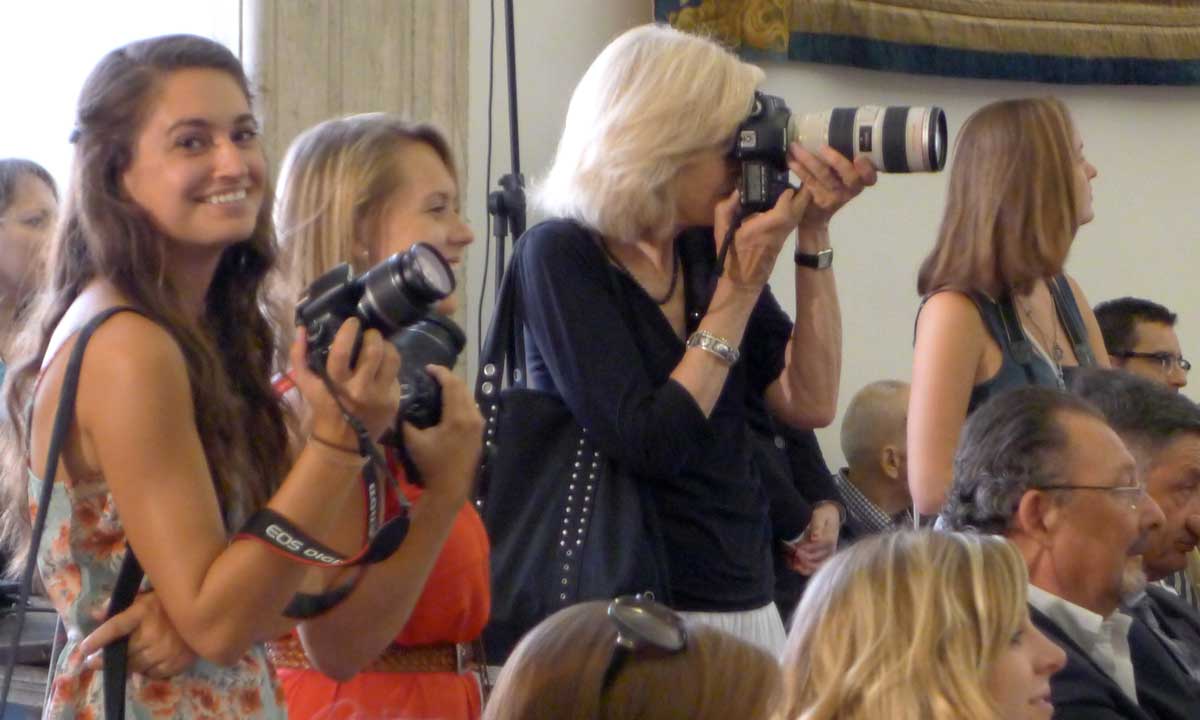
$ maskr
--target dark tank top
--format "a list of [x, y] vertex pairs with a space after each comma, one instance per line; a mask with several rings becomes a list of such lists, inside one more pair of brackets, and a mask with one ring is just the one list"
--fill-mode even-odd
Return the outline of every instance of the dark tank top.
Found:
[[[994, 376], [973, 386], [968, 403], [968, 415], [990, 398], [1012, 388], [1027, 386], [1064, 387], [1064, 379], [1046, 356], [1037, 350], [1021, 326], [1011, 295], [1006, 294], [994, 300], [981, 292], [964, 293], [974, 302], [989, 333], [1000, 348], [1002, 359], [1000, 367]], [[1052, 301], [1059, 320], [1067, 333], [1080, 367], [1095, 366], [1095, 359], [1087, 340], [1087, 331], [1073, 293], [1064, 275], [1056, 275], [1048, 281]], [[1061, 370], [1067, 377], [1074, 368], [1066, 367]]]

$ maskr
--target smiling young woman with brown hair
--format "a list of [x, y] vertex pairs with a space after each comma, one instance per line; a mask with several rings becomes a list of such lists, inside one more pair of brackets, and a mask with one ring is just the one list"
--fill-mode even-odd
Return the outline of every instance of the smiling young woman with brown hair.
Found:
[[[133, 43], [106, 54], [83, 85], [76, 118], [74, 167], [62, 221], [50, 251], [48, 289], [27, 328], [35, 353], [14, 371], [8, 403], [16, 431], [5, 459], [5, 537], [23, 560], [39, 492], [68, 360], [83, 328], [104, 317], [83, 354], [77, 395], [48, 507], [46, 530], [37, 549], [37, 567], [68, 634], [44, 716], [77, 718], [104, 713], [101, 675], [86, 665], [80, 640], [104, 618], [121, 559], [134, 549], [170, 625], [199, 658], [182, 666], [157, 666], [155, 652], [131, 657], [125, 713], [132, 717], [283, 717], [279, 692], [260, 642], [292, 625], [281, 614], [306, 577], [307, 567], [258, 542], [229, 542], [249, 515], [265, 505], [318, 538], [331, 527], [356, 489], [364, 460], [357, 451], [357, 437], [326, 385], [306, 367], [303, 333], [290, 349], [299, 387], [313, 413], [308, 434], [291, 454], [284, 408], [269, 381], [275, 337], [263, 308], [263, 284], [276, 255], [270, 186], [243, 68], [228, 48], [196, 36], [166, 36]], [[331, 349], [327, 369], [337, 393], [373, 436], [392, 423], [399, 400], [397, 352], [374, 331], [367, 331], [354, 369], [349, 361], [357, 323], [343, 325]]]

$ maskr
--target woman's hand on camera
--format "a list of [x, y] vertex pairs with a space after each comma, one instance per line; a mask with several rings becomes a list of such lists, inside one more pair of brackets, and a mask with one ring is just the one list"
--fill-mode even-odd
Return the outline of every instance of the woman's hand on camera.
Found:
[[[352, 369], [350, 360], [360, 325], [358, 318], [350, 318], [342, 324], [330, 347], [326, 364], [326, 371], [345, 408], [362, 422], [373, 438], [378, 438], [395, 420], [401, 396], [398, 374], [401, 360], [398, 351], [377, 330], [371, 329], [362, 334], [361, 347]], [[312, 432], [329, 441], [353, 445], [356, 441], [354, 433], [345, 421], [337, 404], [322, 380], [306, 363], [307, 335], [301, 326], [290, 352], [290, 362], [295, 374], [296, 384], [312, 412]]]
[[800, 223], [801, 227], [824, 228], [834, 213], [856, 196], [866, 187], [874, 185], [877, 180], [877, 171], [869, 159], [861, 156], [851, 161], [828, 145], [822, 146], [818, 154], [813, 154], [797, 143], [791, 143], [788, 154], [789, 169], [801, 179], [802, 187], [811, 193], [812, 202]]
[[[767, 283], [779, 253], [790, 235], [807, 213], [813, 196], [807, 189], [783, 191], [771, 210], [746, 216], [736, 233], [726, 257], [723, 275], [738, 288], [758, 292]], [[719, 251], [739, 204], [739, 197], [737, 191], [717, 205], [714, 231]]]
[[103, 667], [102, 648], [129, 635], [128, 657], [130, 670], [157, 679], [169, 678], [190, 668], [198, 657], [183, 640], [166, 614], [155, 592], [139, 594], [129, 608], [104, 622], [85, 639], [80, 647], [86, 658], [85, 666], [95, 671]]
[[425, 368], [440, 383], [442, 398], [441, 420], [435, 425], [421, 430], [406, 422], [402, 429], [405, 448], [425, 482], [425, 496], [433, 495], [445, 501], [447, 507], [456, 510], [466, 501], [470, 493], [479, 463], [482, 446], [483, 419], [466, 384], [450, 370], [441, 366], [430, 365]]

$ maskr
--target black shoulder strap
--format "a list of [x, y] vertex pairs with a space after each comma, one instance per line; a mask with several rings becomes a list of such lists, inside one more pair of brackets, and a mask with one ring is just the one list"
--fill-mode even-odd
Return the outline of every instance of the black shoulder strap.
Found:
[[1065, 275], [1060, 274], [1053, 277], [1048, 284], [1054, 306], [1059, 320], [1066, 331], [1073, 348], [1078, 364], [1082, 367], [1095, 367], [1096, 360], [1088, 340], [1087, 330], [1073, 292]]
[[1010, 293], [1005, 293], [995, 304], [999, 312], [1000, 319], [1005, 334], [1004, 338], [997, 338], [1001, 345], [1002, 351], [1006, 349], [1016, 362], [1021, 365], [1027, 379], [1032, 386], [1037, 384], [1034, 368], [1035, 352], [1030, 341], [1025, 335], [1017, 313]]
[[[1002, 354], [1007, 353], [1021, 366], [1030, 384], [1036, 384], [1034, 370], [1034, 350], [1021, 325], [1010, 294], [1006, 293], [997, 301], [981, 293], [972, 291], [959, 291], [969, 298], [975, 305], [986, 328], [1000, 347]], [[920, 313], [926, 303], [936, 292], [922, 297], [914, 325], [914, 345], [915, 343], [916, 324]]]
[[[103, 688], [106, 719], [123, 720], [125, 716], [125, 702], [126, 680], [128, 669], [128, 650], [129, 636], [127, 635], [103, 647]], [[118, 573], [106, 618], [106, 620], [127, 609], [136, 598], [144, 572], [133, 551], [132, 547], [127, 545], [126, 552]]]
[[[140, 312], [135, 307], [117, 306], [100, 312], [81, 328], [66, 367], [48, 449], [47, 458], [39, 494], [39, 501], [32, 528], [29, 553], [23, 573], [17, 610], [16, 630], [5, 676], [0, 716], [6, 706], [17, 654], [15, 650], [23, 630], [26, 611], [41, 539], [43, 535], [62, 448], [75, 413], [75, 404], [84, 352], [89, 341], [97, 328], [115, 314], [125, 311]], [[124, 713], [124, 665], [127, 652], [127, 639], [104, 648], [107, 717], [121, 719]], [[109, 658], [114, 646], [119, 646], [121, 672], [119, 676], [121, 697], [119, 714], [112, 714], [109, 699]], [[133, 591], [125, 606], [132, 602], [142, 575], [141, 569], [130, 550], [123, 561], [117, 582], [117, 589], [122, 589], [122, 582], [133, 585]]]

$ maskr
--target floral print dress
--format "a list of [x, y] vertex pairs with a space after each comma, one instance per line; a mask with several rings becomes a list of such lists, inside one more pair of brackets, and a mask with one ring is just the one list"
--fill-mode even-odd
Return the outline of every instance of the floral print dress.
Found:
[[[49, 596], [67, 629], [67, 641], [58, 662], [53, 687], [43, 718], [91, 720], [104, 717], [102, 672], [85, 668], [79, 644], [103, 619], [127, 545], [113, 498], [101, 477], [57, 481], [52, 492], [44, 535], [38, 550], [38, 567]], [[257, 645], [232, 666], [222, 667], [199, 658], [188, 671], [167, 680], [155, 680], [134, 672], [129, 675], [126, 692], [126, 716], [127, 720], [258, 718], [286, 718], [282, 693], [262, 645]], [[30, 516], [34, 516], [42, 482], [30, 471], [29, 476]]]

